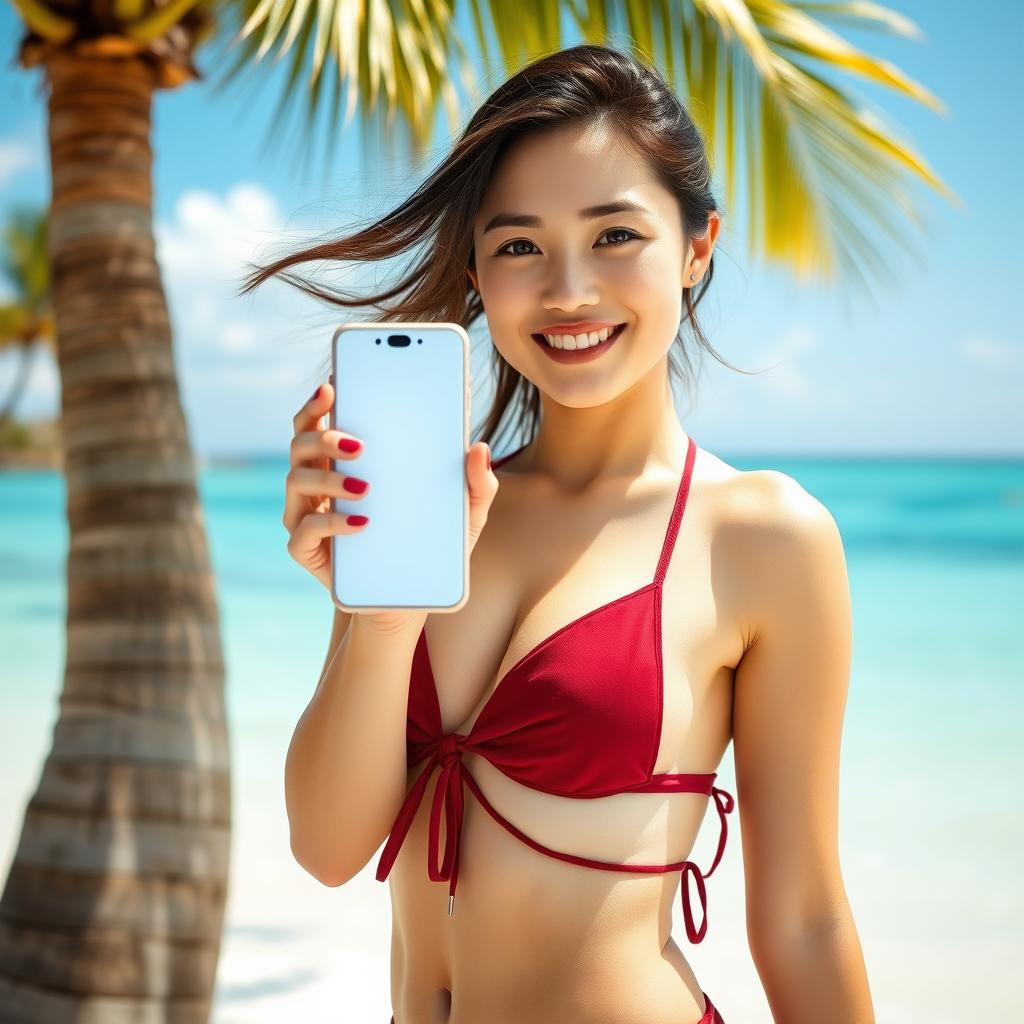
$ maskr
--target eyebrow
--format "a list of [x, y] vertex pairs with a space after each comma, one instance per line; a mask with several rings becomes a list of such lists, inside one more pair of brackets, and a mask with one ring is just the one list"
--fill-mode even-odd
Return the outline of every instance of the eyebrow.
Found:
[[[577, 212], [582, 220], [592, 220], [612, 214], [623, 212], [634, 212], [652, 215], [650, 210], [640, 204], [627, 200], [617, 200], [585, 208]], [[483, 230], [484, 234], [499, 227], [543, 227], [543, 221], [535, 215], [501, 212], [490, 219]]]

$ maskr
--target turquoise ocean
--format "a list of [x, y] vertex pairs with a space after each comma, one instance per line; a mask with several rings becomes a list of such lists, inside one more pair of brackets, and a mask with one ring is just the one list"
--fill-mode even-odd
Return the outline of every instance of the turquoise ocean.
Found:
[[[844, 879], [862, 943], [879, 1024], [1024, 1019], [1024, 999], [1015, 980], [1022, 952], [1023, 891], [1018, 868], [1024, 831], [1020, 783], [1024, 776], [1024, 460], [749, 457], [715, 452], [738, 469], [773, 468], [788, 474], [829, 508], [843, 536], [853, 600], [854, 652], [841, 759], [840, 840]], [[389, 1014], [387, 889], [370, 877], [362, 888], [326, 890], [290, 861], [283, 805], [283, 757], [295, 723], [313, 691], [324, 659], [333, 610], [325, 591], [289, 558], [281, 519], [286, 458], [261, 458], [202, 467], [199, 482], [220, 596], [234, 780], [233, 880], [213, 1017], [218, 1022], [277, 1020], [291, 1010], [307, 1020], [387, 1020]], [[24, 812], [49, 745], [63, 669], [67, 534], [63, 477], [47, 470], [0, 473], [0, 849], [6, 878]], [[742, 859], [736, 824], [720, 870], [708, 883], [710, 928], [706, 942], [690, 950], [677, 920], [673, 932], [728, 1021], [771, 1021], [744, 937]], [[698, 841], [696, 860], [709, 864], [718, 832], [711, 812]], [[719, 767], [720, 783], [735, 793], [731, 746]]]

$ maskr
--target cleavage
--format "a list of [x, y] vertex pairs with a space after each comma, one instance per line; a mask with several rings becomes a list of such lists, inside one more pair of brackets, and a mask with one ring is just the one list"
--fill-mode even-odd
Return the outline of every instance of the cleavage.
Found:
[[[616, 599], [631, 595], [653, 582], [679, 487], [679, 478], [613, 485], [584, 499], [556, 497], [547, 488], [517, 480], [503, 474], [500, 490], [491, 507], [488, 525], [472, 554], [470, 600], [457, 613], [428, 616], [428, 651], [436, 698], [444, 731], [468, 734], [499, 688], [516, 679], [507, 674], [552, 635], [569, 624]], [[484, 639], [495, 631], [494, 623], [509, 623], [499, 632], [505, 639], [497, 665], [487, 654], [496, 647]], [[517, 570], [509, 567], [510, 551], [522, 583], [508, 583]], [[508, 599], [509, 591], [520, 596], [514, 603]], [[479, 682], [486, 677], [489, 684], [482, 690]]]

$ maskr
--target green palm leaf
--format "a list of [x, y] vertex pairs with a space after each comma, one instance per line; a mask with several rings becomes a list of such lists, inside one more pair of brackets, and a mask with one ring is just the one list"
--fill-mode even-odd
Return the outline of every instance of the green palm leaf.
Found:
[[[541, 54], [562, 47], [561, 15], [569, 13], [585, 41], [610, 42], [621, 32], [639, 58], [658, 65], [683, 96], [703, 130], [723, 183], [724, 206], [746, 209], [748, 252], [790, 266], [799, 278], [849, 276], [864, 282], [889, 270], [888, 245], [907, 250], [907, 232], [893, 226], [892, 205], [921, 226], [907, 184], [917, 178], [948, 199], [957, 200], [922, 157], [844, 87], [826, 76], [854, 75], [944, 112], [941, 102], [889, 62], [871, 57], [838, 35], [825, 20], [911, 38], [919, 36], [918, 28], [903, 16], [874, 3], [796, 3], [779, 0], [636, 0], [557, 4], [536, 0], [515, 4], [469, 0], [488, 84]], [[313, 151], [308, 139], [318, 113], [326, 105], [325, 75], [333, 87], [325, 121], [325, 152], [330, 154], [358, 108], [362, 110], [364, 152], [371, 138], [387, 152], [394, 149], [396, 116], [400, 113], [415, 160], [424, 159], [439, 103], [444, 103], [450, 131], [457, 131], [459, 106], [452, 83], [456, 69], [473, 104], [482, 98], [462, 42], [452, 29], [453, 3], [438, 0], [238, 0], [223, 7], [240, 18], [236, 56], [213, 87], [219, 91], [277, 47], [275, 59], [290, 56], [287, 79], [271, 121], [266, 145], [281, 148], [285, 115], [291, 105], [306, 107], [295, 148], [307, 166]], [[338, 122], [342, 91], [348, 94], [344, 122]], [[492, 36], [501, 60], [497, 69], [492, 61]]]

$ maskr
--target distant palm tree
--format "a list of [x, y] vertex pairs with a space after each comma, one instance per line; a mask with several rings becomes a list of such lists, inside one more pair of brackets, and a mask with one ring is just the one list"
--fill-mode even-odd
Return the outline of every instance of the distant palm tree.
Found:
[[[218, 610], [193, 461], [175, 368], [169, 317], [152, 235], [152, 93], [200, 78], [192, 57], [201, 43], [242, 39], [234, 63], [223, 68], [222, 86], [256, 63], [276, 41], [293, 54], [280, 105], [271, 120], [276, 142], [284, 103], [305, 102], [308, 116], [293, 152], [309, 155], [308, 130], [329, 83], [328, 147], [359, 107], [365, 145], [372, 124], [389, 144], [396, 110], [421, 160], [442, 99], [453, 129], [458, 112], [451, 53], [474, 102], [481, 99], [452, 20], [453, 0], [398, 5], [357, 0], [162, 0], [12, 0], [27, 27], [18, 52], [22, 67], [42, 66], [47, 86], [52, 187], [49, 250], [62, 404], [69, 529], [66, 667], [52, 746], [29, 804], [0, 907], [0, 1021], [143, 1020], [205, 1021], [210, 1012], [226, 894], [230, 829], [230, 781]], [[921, 159], [809, 65], [816, 59], [824, 71], [853, 72], [937, 108], [934, 98], [895, 69], [856, 50], [810, 15], [910, 35], [912, 24], [875, 4], [703, 0], [525, 6], [473, 0], [476, 31], [492, 77], [485, 16], [502, 51], [502, 75], [545, 51], [561, 48], [561, 18], [574, 18], [585, 42], [614, 42], [611, 23], [622, 25], [636, 54], [660, 65], [690, 103], [725, 174], [726, 203], [736, 194], [741, 142], [751, 200], [751, 250], [784, 263], [801, 276], [834, 274], [837, 263], [860, 278], [860, 258], [882, 271], [887, 259], [863, 229], [872, 223], [903, 245], [903, 234], [892, 225], [893, 201], [912, 214], [900, 176], [908, 172], [943, 190]], [[343, 84], [349, 101], [343, 126], [338, 115]], [[376, 120], [384, 98], [387, 121]]]
[[13, 412], [25, 389], [32, 364], [32, 355], [41, 343], [52, 347], [54, 343], [54, 328], [49, 281], [49, 262], [46, 237], [47, 213], [22, 207], [11, 214], [9, 223], [3, 231], [3, 249], [0, 253], [0, 274], [6, 277], [13, 291], [12, 299], [0, 304], [0, 350], [12, 348], [18, 352], [18, 362], [14, 378], [0, 402], [0, 436], [13, 416]]

